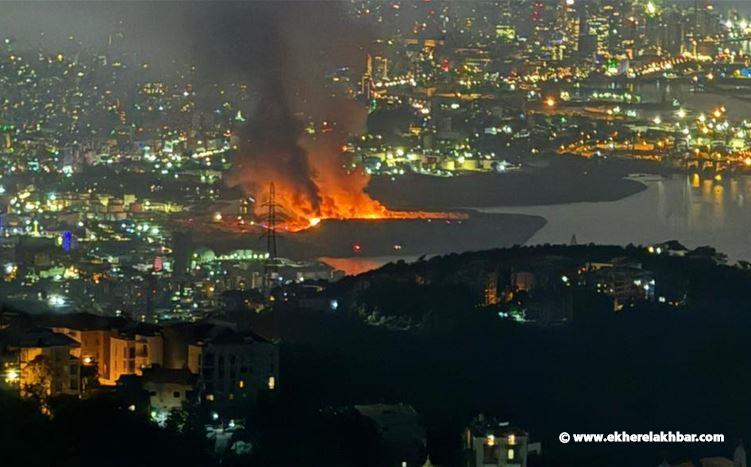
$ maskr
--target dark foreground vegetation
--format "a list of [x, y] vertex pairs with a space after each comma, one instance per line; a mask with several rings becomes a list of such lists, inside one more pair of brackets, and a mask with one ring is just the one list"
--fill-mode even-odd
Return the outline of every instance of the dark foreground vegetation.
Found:
[[[254, 445], [250, 456], [224, 458], [223, 465], [390, 465], [379, 453], [372, 429], [348, 418], [331, 416], [335, 408], [367, 403], [410, 403], [417, 411], [427, 432], [427, 452], [435, 465], [462, 465], [461, 432], [477, 413], [495, 416], [528, 430], [532, 440], [542, 442], [543, 456], [530, 459], [530, 464], [547, 466], [656, 465], [665, 459], [674, 464], [711, 456], [731, 457], [739, 438], [751, 439], [751, 405], [746, 390], [751, 384], [751, 353], [747, 350], [751, 318], [748, 300], [751, 272], [740, 267], [718, 265], [707, 257], [673, 257], [648, 253], [644, 248], [580, 246], [519, 248], [449, 256], [411, 264], [395, 264], [339, 283], [326, 292], [341, 298], [339, 311], [324, 313], [287, 306], [253, 317], [250, 324], [260, 332], [283, 339], [279, 390], [256, 407], [243, 408], [248, 419], [247, 439]], [[220, 462], [209, 455], [206, 443], [195, 430], [170, 426], [162, 430], [109, 399], [65, 400], [51, 406], [52, 418], [42, 415], [32, 403], [5, 396], [0, 401], [0, 443], [4, 448], [4, 465], [209, 465]], [[614, 313], [611, 300], [590, 291], [573, 289], [573, 320], [554, 326], [542, 326], [499, 318], [497, 306], [478, 306], [473, 290], [460, 280], [469, 270], [542, 256], [564, 257], [581, 263], [623, 256], [638, 260], [664, 280], [677, 275], [686, 285], [686, 303], [676, 308], [646, 301]], [[725, 434], [725, 444], [562, 445], [557, 441], [560, 431], [606, 433], [619, 430], [637, 433], [664, 430]], [[405, 331], [363, 320], [362, 310], [376, 306], [385, 314], [416, 315]]]

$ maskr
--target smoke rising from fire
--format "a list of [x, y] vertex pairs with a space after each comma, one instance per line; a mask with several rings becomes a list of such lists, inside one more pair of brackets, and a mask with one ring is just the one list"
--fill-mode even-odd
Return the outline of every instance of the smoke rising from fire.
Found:
[[236, 15], [220, 18], [221, 27], [207, 40], [232, 48], [215, 51], [229, 58], [234, 68], [250, 76], [251, 92], [258, 98], [246, 126], [239, 131], [240, 149], [228, 179], [229, 186], [239, 186], [256, 199], [255, 212], [262, 217], [269, 187], [273, 182], [284, 227], [294, 231], [308, 227], [323, 219], [445, 217], [440, 214], [391, 211], [364, 192], [369, 180], [368, 174], [352, 165], [341, 149], [349, 138], [364, 132], [367, 114], [365, 108], [347, 95], [344, 87], [334, 88], [330, 79], [325, 77], [345, 66], [351, 76], [358, 76], [364, 63], [364, 47], [368, 41], [367, 30], [342, 11], [346, 4], [338, 2], [253, 2], [239, 5]]
[[[348, 137], [363, 131], [366, 112], [350, 99], [333, 95], [322, 78], [337, 66], [348, 66], [346, 52], [353, 49], [357, 52], [362, 34], [357, 34], [338, 3], [321, 3], [315, 2], [283, 5], [254, 4], [254, 16], [263, 22], [264, 42], [269, 49], [255, 57], [256, 70], [254, 88], [259, 94], [256, 108], [247, 125], [240, 133], [241, 147], [229, 180], [229, 185], [239, 185], [255, 197], [257, 214], [261, 214], [263, 200], [270, 184], [275, 183], [276, 203], [280, 205], [285, 224], [296, 230], [322, 218], [360, 217], [379, 214], [384, 208], [364, 193], [368, 178], [361, 171], [347, 172], [342, 168], [341, 147]], [[306, 124], [320, 130], [325, 121], [327, 131], [311, 135], [302, 131]], [[349, 43], [344, 48], [342, 38]]]

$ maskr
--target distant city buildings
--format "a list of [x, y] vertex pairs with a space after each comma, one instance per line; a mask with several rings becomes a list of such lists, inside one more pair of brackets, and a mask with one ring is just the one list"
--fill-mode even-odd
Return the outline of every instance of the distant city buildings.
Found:
[[[331, 285], [343, 275], [316, 258], [325, 256], [276, 221], [275, 200], [231, 186], [250, 120], [268, 118], [253, 112], [260, 93], [251, 78], [231, 75], [209, 83], [190, 59], [174, 59], [170, 73], [155, 74], [140, 54], [128, 49], [127, 34], [112, 30], [96, 44], [78, 44], [76, 53], [62, 52], [47, 43], [21, 44], [9, 37], [0, 41], [0, 294], [6, 307], [0, 315], [0, 388], [37, 402], [45, 413], [52, 398], [111, 396], [164, 428], [175, 412], [198, 407], [212, 420], [205, 429], [217, 452], [226, 452], [233, 436], [246, 428], [232, 408], [253, 404], [283, 389], [279, 343], [255, 332], [248, 322], [265, 313], [294, 309], [325, 319], [337, 314], [393, 330], [453, 329], [458, 316], [439, 313], [445, 307], [504, 326], [563, 326], [592, 317], [581, 303], [599, 302], [622, 314], [641, 307], [669, 310], [689, 304], [688, 281], [683, 272], [661, 268], [659, 258], [723, 264], [727, 258], [708, 246], [691, 250], [674, 241], [631, 249], [628, 257], [603, 254], [597, 259], [546, 254], [482, 258], [448, 271], [383, 272], [348, 279], [348, 285]], [[557, 156], [645, 163], [690, 174], [688, 190], [751, 170], [751, 121], [726, 106], [724, 97], [751, 95], [751, 20], [724, 2], [705, 0], [684, 3], [655, 0], [501, 0], [490, 2], [358, 0], [346, 3], [347, 13], [375, 34], [367, 45], [354, 51], [355, 64], [321, 62], [326, 94], [362, 110], [363, 125], [333, 121], [294, 109], [295, 130], [313, 142], [345, 127], [345, 136], [327, 156], [342, 177], [362, 174], [362, 191], [372, 175], [400, 185], [410, 176], [449, 177], [494, 173], [500, 185], [509, 173], [539, 170]], [[389, 465], [419, 465], [427, 456], [427, 433], [415, 408], [403, 404], [358, 404], [340, 411], [373, 436]], [[468, 466], [526, 467], [529, 455], [541, 452], [524, 429], [480, 417], [462, 435], [463, 461]], [[363, 244], [343, 242], [346, 253], [360, 256]], [[726, 465], [730, 460], [706, 458], [705, 466]], [[745, 451], [736, 451], [735, 467], [745, 466]], [[405, 291], [422, 293], [415, 301], [401, 299]], [[323, 220], [310, 215], [311, 230]]]
[[[720, 102], [703, 110], [690, 105], [693, 94], [741, 92], [749, 87], [749, 56], [741, 44], [751, 37], [750, 21], [730, 5], [704, 0], [685, 5], [658, 1], [611, 1], [388, 2], [365, 0], [348, 4], [348, 11], [358, 22], [379, 24], [378, 34], [359, 55], [359, 67], [343, 66], [328, 70], [324, 77], [330, 93], [359, 103], [368, 113], [365, 132], [348, 140], [342, 148], [342, 165], [401, 183], [405, 175], [449, 176], [483, 172], [502, 174], [530, 168], [542, 156], [571, 155], [598, 160], [615, 159], [646, 161], [711, 179], [751, 170], [751, 122], [734, 117]], [[240, 149], [240, 132], [252, 112], [254, 95], [250, 84], [238, 81], [203, 86], [194, 63], [174, 63], [175, 74], [156, 76], [140, 56], [126, 50], [127, 33], [117, 32], [73, 55], [55, 50], [32, 50], [9, 37], [0, 44], [0, 215], [0, 288], [10, 301], [43, 310], [79, 310], [151, 323], [202, 318], [219, 308], [224, 293], [261, 288], [269, 254], [262, 240], [236, 249], [220, 249], [213, 240], [227, 233], [260, 238], [266, 223], [256, 215], [258, 199], [226, 188], [233, 159]], [[340, 277], [321, 263], [285, 261], [277, 280], [282, 284]], [[313, 138], [332, 129], [332, 123], [303, 117], [304, 133]], [[484, 287], [484, 303], [499, 302], [491, 287]]]

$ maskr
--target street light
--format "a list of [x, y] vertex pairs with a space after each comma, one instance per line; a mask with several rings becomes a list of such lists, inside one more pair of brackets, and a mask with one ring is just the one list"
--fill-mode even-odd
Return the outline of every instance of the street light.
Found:
[[11, 369], [6, 372], [5, 379], [6, 383], [14, 383], [18, 381], [19, 379], [19, 375], [18, 371], [14, 369]]

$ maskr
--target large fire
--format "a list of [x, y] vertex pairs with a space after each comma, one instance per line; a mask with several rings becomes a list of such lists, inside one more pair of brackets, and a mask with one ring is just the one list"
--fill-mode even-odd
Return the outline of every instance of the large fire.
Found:
[[[353, 100], [343, 99], [324, 99], [315, 104], [305, 101], [318, 114], [325, 113], [328, 117], [320, 119], [307, 117], [301, 112], [293, 112], [286, 100], [284, 90], [275, 88], [271, 82], [264, 98], [260, 100], [256, 111], [246, 126], [238, 133], [240, 148], [228, 180], [230, 186], [239, 186], [256, 199], [254, 213], [259, 220], [267, 217], [269, 187], [273, 184], [275, 189], [274, 205], [278, 206], [277, 228], [290, 231], [299, 231], [316, 225], [326, 219], [410, 219], [427, 218], [444, 219], [465, 218], [464, 214], [435, 212], [391, 211], [365, 192], [370, 177], [343, 154], [343, 146], [349, 138], [361, 134], [366, 126], [367, 113], [363, 107]], [[322, 121], [317, 132], [304, 131], [304, 121]]]
[[[277, 228], [295, 231], [314, 226], [327, 219], [372, 219], [463, 218], [463, 214], [447, 213], [391, 211], [364, 192], [370, 178], [364, 172], [347, 163], [340, 148], [350, 138], [360, 135], [367, 127], [367, 109], [358, 100], [356, 86], [349, 87], [343, 82], [333, 83], [331, 71], [349, 70], [350, 76], [361, 76], [367, 66], [363, 51], [374, 43], [368, 27], [345, 13], [344, 2], [296, 2], [294, 8], [277, 8], [274, 2], [239, 2], [248, 5], [248, 11], [220, 22], [228, 31], [219, 31], [218, 36], [230, 38], [217, 54], [229, 53], [232, 66], [248, 77], [247, 104], [252, 106], [247, 123], [235, 132], [239, 149], [227, 181], [230, 186], [238, 186], [255, 199], [254, 214], [259, 221], [266, 217], [269, 187], [273, 184], [276, 192], [274, 202], [278, 207]], [[310, 131], [316, 125], [320, 130]]]
[[[267, 187], [273, 182], [275, 187], [275, 202], [279, 213], [278, 228], [289, 231], [298, 231], [317, 226], [322, 220], [331, 219], [463, 219], [467, 217], [465, 213], [391, 210], [365, 192], [370, 176], [360, 167], [352, 167], [345, 156], [340, 145], [334, 140], [319, 139], [306, 141], [303, 145], [311, 171], [311, 178], [315, 188], [313, 196], [288, 177], [278, 173], [272, 174], [256, 173], [254, 186]], [[255, 215], [262, 219], [266, 214], [269, 200], [266, 192], [259, 197], [264, 202], [256, 202]]]

